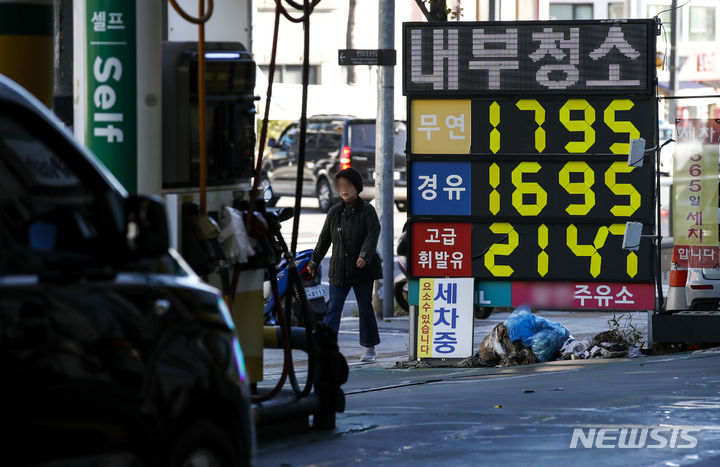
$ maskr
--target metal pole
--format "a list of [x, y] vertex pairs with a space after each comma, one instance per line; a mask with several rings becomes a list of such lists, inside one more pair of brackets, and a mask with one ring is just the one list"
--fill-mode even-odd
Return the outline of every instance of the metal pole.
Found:
[[54, 0], [55, 10], [55, 43], [54, 47], [55, 53], [54, 101], [53, 112], [68, 126], [72, 126], [73, 120], [72, 112], [73, 98], [73, 5], [71, 0]]
[[[377, 201], [381, 225], [380, 244], [380, 249], [383, 260], [383, 318], [391, 318], [394, 314], [393, 284], [394, 258], [393, 243], [394, 187], [394, 66], [378, 66], [378, 99], [376, 127], [376, 171], [378, 175], [375, 180]], [[394, 23], [395, 17], [394, 0], [379, 0], [379, 33], [378, 48], [383, 49], [394, 49]]]
[[[207, 215], [207, 153], [206, 130], [205, 124], [206, 118], [205, 65], [205, 22], [198, 23], [198, 121], [199, 161], [199, 186], [200, 212], [202, 216]], [[198, 0], [198, 17], [201, 18], [205, 15], [205, 0]]]
[[310, 0], [303, 0], [303, 57], [302, 80], [301, 114], [300, 116], [298, 140], [298, 153], [294, 208], [293, 225], [290, 250], [292, 255], [296, 255], [301, 209], [303, 182], [303, 173], [305, 166], [307, 123], [307, 107], [309, 75], [310, 35], [310, 17], [311, 11], [310, 4]]
[[[677, 37], [679, 26], [677, 22], [678, 17], [677, 12], [677, 0], [672, 0], [671, 5], [671, 23], [670, 46], [669, 69], [669, 92], [670, 96], [676, 96], [678, 88], [677, 71]], [[677, 118], [677, 101], [673, 99], [669, 101], [668, 114], [668, 119], [671, 124], [675, 124], [674, 119]]]
[[162, 52], [161, 48], [162, 36], [162, 6], [167, 3], [166, 0], [145, 0], [136, 11], [136, 43], [137, 77], [136, 88], [137, 98], [137, 188], [139, 193], [160, 195], [162, 190], [162, 161], [160, 155], [162, 151], [162, 107], [161, 103], [162, 91]]

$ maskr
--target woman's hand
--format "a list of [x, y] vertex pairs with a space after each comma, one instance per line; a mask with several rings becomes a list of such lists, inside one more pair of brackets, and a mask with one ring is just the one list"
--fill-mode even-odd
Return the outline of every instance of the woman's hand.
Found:
[[314, 277], [316, 273], [317, 267], [317, 265], [313, 262], [312, 261], [308, 263], [308, 272]]
[[356, 263], [357, 268], [361, 269], [367, 266], [367, 261], [366, 260], [362, 258], [358, 258], [357, 262]]

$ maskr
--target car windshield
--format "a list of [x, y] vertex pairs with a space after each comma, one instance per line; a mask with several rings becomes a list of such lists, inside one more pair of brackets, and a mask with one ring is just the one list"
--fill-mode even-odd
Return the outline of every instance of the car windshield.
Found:
[[80, 176], [68, 166], [66, 157], [82, 156], [70, 153], [71, 144], [58, 153], [9, 115], [0, 113], [0, 246], [0, 275], [13, 274], [40, 274], [52, 270], [99, 265], [112, 247], [101, 240], [108, 227], [109, 209], [102, 209], [111, 200], [110, 192], [103, 201], [82, 182]]
[[[350, 144], [351, 148], [357, 148], [374, 149], [376, 145], [376, 126], [374, 122], [366, 123], [350, 123], [348, 131]], [[394, 135], [394, 152], [397, 154], [404, 154], [406, 143], [406, 126], [404, 122], [395, 122]]]
[[295, 126], [286, 130], [282, 135], [277, 145], [282, 148], [287, 148], [291, 147], [298, 132], [298, 131]]

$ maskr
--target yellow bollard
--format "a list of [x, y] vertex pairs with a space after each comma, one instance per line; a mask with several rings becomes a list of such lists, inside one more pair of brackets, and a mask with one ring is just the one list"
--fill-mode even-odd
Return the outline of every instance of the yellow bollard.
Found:
[[0, 72], [20, 84], [47, 106], [53, 107], [54, 50], [53, 43], [54, 28], [53, 0], [24, 1], [20, 0], [0, 0]]
[[231, 313], [245, 358], [246, 367], [249, 381], [255, 383], [263, 380], [263, 349], [264, 335], [263, 296], [263, 280], [264, 274], [263, 270], [246, 270], [240, 272], [237, 289], [233, 301]]

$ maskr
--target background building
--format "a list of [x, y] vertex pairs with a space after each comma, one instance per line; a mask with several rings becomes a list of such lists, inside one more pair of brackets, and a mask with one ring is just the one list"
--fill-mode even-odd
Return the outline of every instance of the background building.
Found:
[[[323, 0], [316, 9], [311, 22], [310, 114], [325, 113], [346, 113], [373, 118], [376, 112], [376, 67], [341, 67], [337, 65], [338, 48], [377, 48], [378, 1], [374, 0]], [[664, 33], [657, 39], [659, 63], [667, 59], [670, 48], [670, 11], [670, 0], [448, 0], [448, 7], [454, 10], [461, 9], [460, 21], [509, 20], [548, 20], [649, 18], [659, 14], [664, 26]], [[720, 58], [718, 48], [718, 32], [720, 28], [719, 0], [694, 0], [678, 10], [678, 95], [686, 96], [716, 94], [720, 84]], [[299, 116], [303, 26], [283, 20], [281, 24], [277, 63], [276, 81], [281, 85], [276, 87], [272, 119], [295, 119]], [[269, 64], [275, 0], [257, 0], [254, 4], [253, 53], [261, 71], [266, 72]], [[720, 117], [720, 109], [713, 99], [694, 99], [690, 101], [679, 101], [677, 113], [678, 118]], [[401, 61], [401, 26], [404, 21], [425, 21], [414, 0], [397, 0], [396, 5], [396, 48]], [[401, 94], [401, 69], [396, 67], [396, 117], [404, 118], [405, 106]], [[666, 63], [658, 69], [660, 95], [668, 93], [669, 71]], [[261, 76], [258, 88], [259, 95], [264, 95], [265, 80]], [[660, 110], [661, 119], [666, 120], [667, 108], [663, 105]], [[350, 8], [354, 4], [354, 20], [349, 22]]]
[[[315, 9], [311, 18], [309, 95], [308, 114], [349, 114], [361, 117], [375, 117], [377, 106], [376, 99], [377, 67], [367, 66], [346, 67], [338, 65], [338, 48], [376, 49], [378, 42], [378, 2], [374, 0], [322, 0]], [[303, 31], [302, 24], [291, 23], [283, 18], [280, 26], [275, 79], [271, 112], [271, 119], [293, 120], [300, 116], [300, 97], [301, 67], [303, 59]], [[271, 49], [275, 4], [275, 0], [257, 0], [253, 32], [253, 52], [260, 71], [257, 93], [264, 98]], [[395, 40], [399, 63], [401, 59], [401, 24], [406, 21], [423, 21], [424, 17], [413, 0], [404, 0], [395, 2], [396, 31]], [[396, 66], [395, 75], [396, 97], [395, 113], [397, 118], [405, 118], [405, 104], [401, 92], [401, 68]], [[352, 4], [354, 6], [352, 18], [350, 16]]]

